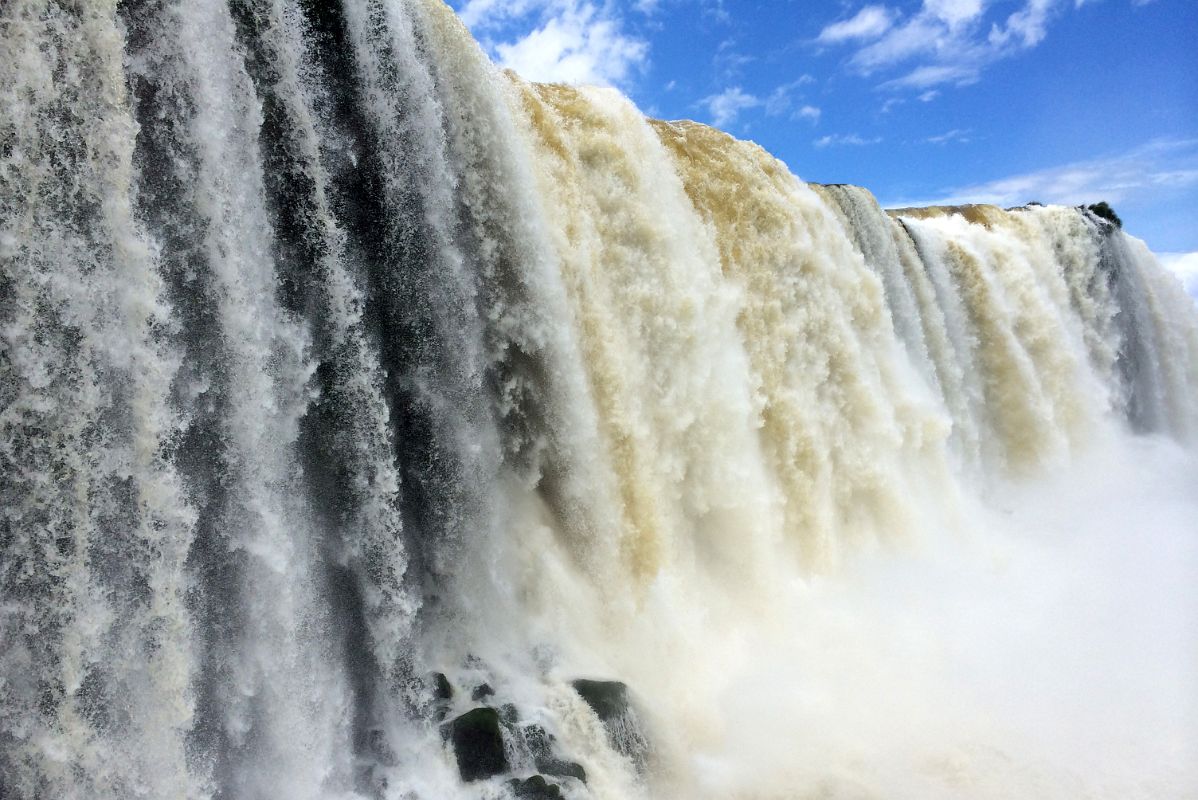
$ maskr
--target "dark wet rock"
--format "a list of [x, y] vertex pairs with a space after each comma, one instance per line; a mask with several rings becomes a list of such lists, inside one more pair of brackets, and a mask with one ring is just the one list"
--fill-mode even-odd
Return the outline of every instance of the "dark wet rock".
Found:
[[624, 683], [616, 681], [600, 681], [584, 679], [578, 679], [572, 682], [573, 687], [583, 699], [594, 711], [604, 726], [613, 749], [630, 759], [639, 772], [646, 768], [649, 752], [649, 744], [638, 715], [631, 702], [627, 687]]
[[1086, 206], [1087, 210], [1099, 217], [1111, 223], [1118, 228], [1122, 228], [1122, 220], [1111, 207], [1107, 202], [1103, 201], [1098, 203]]
[[447, 701], [452, 699], [454, 693], [452, 685], [444, 673], [439, 672], [435, 672], [430, 675], [432, 685], [433, 695], [438, 700], [442, 700]]
[[454, 687], [445, 674], [440, 672], [433, 672], [428, 675], [425, 689], [432, 694], [431, 712], [434, 718], [438, 721], [444, 720], [449, 714], [454, 694]]
[[536, 767], [542, 774], [558, 777], [572, 777], [583, 783], [587, 781], [586, 772], [582, 764], [551, 756], [544, 758], [536, 758], [535, 763]]
[[624, 683], [617, 681], [601, 681], [585, 679], [577, 679], [572, 682], [573, 688], [595, 712], [601, 721], [606, 723], [625, 715], [630, 709], [627, 687]]
[[561, 791], [559, 786], [548, 781], [542, 775], [535, 775], [527, 779], [510, 779], [507, 784], [514, 796], [520, 800], [556, 800], [562, 797]]
[[538, 724], [530, 724], [523, 727], [521, 732], [525, 741], [534, 757], [551, 754], [554, 737], [546, 731], [544, 727]]
[[495, 690], [487, 683], [482, 683], [473, 690], [472, 695], [472, 699], [475, 701], [481, 701], [490, 696], [494, 696]]
[[503, 723], [510, 725], [515, 725], [519, 718], [518, 708], [513, 704], [506, 703], [499, 707], [498, 712]]
[[498, 712], [493, 708], [479, 707], [468, 712], [441, 726], [442, 734], [452, 744], [462, 780], [466, 782], [488, 778], [508, 771], [510, 767], [504, 749]]
[[561, 758], [554, 750], [554, 737], [539, 725], [534, 724], [523, 727], [522, 733], [538, 771], [546, 775], [561, 777], [572, 777], [584, 783], [587, 779], [585, 770], [581, 764]]

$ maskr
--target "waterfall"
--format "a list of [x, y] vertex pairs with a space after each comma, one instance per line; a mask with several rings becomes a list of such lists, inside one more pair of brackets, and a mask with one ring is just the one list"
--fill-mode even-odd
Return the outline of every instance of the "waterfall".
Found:
[[1178, 798], [1198, 792], [1198, 701], [1193, 688], [1198, 562], [1198, 310], [1143, 243], [1089, 209], [1054, 206], [882, 209], [865, 188], [807, 184], [762, 148], [696, 123], [649, 120], [616, 90], [533, 84], [492, 65], [442, 0], [94, 0], [8, 0], [0, 6], [0, 721], [0, 796], [6, 800], [576, 798]]

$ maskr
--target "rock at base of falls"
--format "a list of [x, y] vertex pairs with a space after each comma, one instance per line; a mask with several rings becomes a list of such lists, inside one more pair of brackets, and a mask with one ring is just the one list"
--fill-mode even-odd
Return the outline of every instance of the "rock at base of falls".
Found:
[[[506, 783], [518, 797], [557, 797], [561, 784], [572, 779], [584, 785], [589, 778], [582, 764], [559, 751], [557, 739], [545, 725], [520, 721], [523, 715], [513, 703], [488, 703], [501, 699], [502, 689], [489, 682], [478, 683], [472, 691], [462, 691], [463, 682], [451, 680], [442, 673], [430, 673], [428, 688], [433, 697], [431, 710], [444, 721], [440, 727], [443, 740], [450, 746], [462, 781], [468, 783], [507, 775]], [[649, 749], [631, 694], [623, 682], [579, 679], [570, 684], [600, 721], [614, 750], [629, 759], [638, 771], [644, 772]], [[473, 708], [453, 710], [453, 698], [465, 699], [468, 694], [477, 705]], [[515, 777], [535, 770], [534, 778]], [[537, 781], [547, 781], [543, 788]]]
[[618, 681], [604, 681], [585, 679], [576, 679], [570, 683], [574, 689], [591, 708], [603, 724], [614, 749], [631, 760], [639, 772], [644, 772], [649, 754], [649, 743], [629, 694], [627, 685]]
[[555, 800], [562, 797], [560, 789], [557, 785], [550, 782], [540, 775], [536, 775], [524, 780], [512, 779], [507, 782], [514, 796], [520, 800]]
[[449, 715], [455, 693], [452, 684], [443, 672], [434, 672], [429, 674], [426, 688], [431, 696], [431, 713], [435, 720], [442, 721]]
[[535, 724], [524, 727], [522, 733], [538, 771], [543, 774], [558, 777], [573, 777], [583, 783], [587, 781], [586, 771], [581, 764], [561, 758], [554, 751], [554, 737], [541, 726]]
[[516, 706], [511, 703], [505, 703], [500, 705], [498, 710], [501, 720], [508, 725], [515, 725], [519, 718], [519, 712]]
[[445, 674], [441, 672], [435, 672], [430, 674], [430, 681], [432, 685], [432, 692], [435, 699], [439, 701], [448, 701], [452, 699], [454, 694], [453, 687]]
[[498, 712], [494, 708], [480, 707], [467, 712], [442, 726], [442, 734], [452, 745], [462, 780], [468, 782], [484, 779], [507, 772], [510, 767], [505, 753]]
[[571, 684], [575, 690], [595, 712], [601, 721], [606, 723], [629, 712], [630, 706], [626, 684], [618, 681], [602, 681], [586, 679], [575, 679]]

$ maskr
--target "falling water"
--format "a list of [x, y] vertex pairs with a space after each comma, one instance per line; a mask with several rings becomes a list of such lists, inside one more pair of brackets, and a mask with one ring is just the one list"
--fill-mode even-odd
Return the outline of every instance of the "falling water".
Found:
[[[1192, 681], [1198, 553], [1198, 312], [1142, 243], [1086, 209], [1045, 206], [883, 210], [863, 188], [806, 185], [761, 148], [695, 123], [650, 121], [616, 91], [531, 84], [493, 67], [440, 0], [6, 1], [0, 11], [0, 797], [13, 800], [538, 797], [521, 780], [543, 771], [567, 798], [1179, 798], [1198, 793], [1198, 698]], [[500, 768], [469, 782], [452, 721], [474, 707], [497, 709]], [[572, 687], [574, 678], [619, 679], [632, 698], [613, 711]]]

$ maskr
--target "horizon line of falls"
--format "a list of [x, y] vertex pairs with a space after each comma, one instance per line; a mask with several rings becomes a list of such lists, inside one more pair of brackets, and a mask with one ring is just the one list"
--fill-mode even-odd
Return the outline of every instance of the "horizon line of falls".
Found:
[[440, 0], [8, 1], [0, 5], [0, 773], [4, 800], [130, 798], [436, 800], [447, 798], [1188, 798], [1198, 793], [1197, 611], [1198, 312], [1142, 243], [1084, 209], [1049, 206], [882, 211], [864, 188], [806, 185], [759, 147], [695, 123], [650, 121], [615, 91], [530, 84], [494, 68]]

